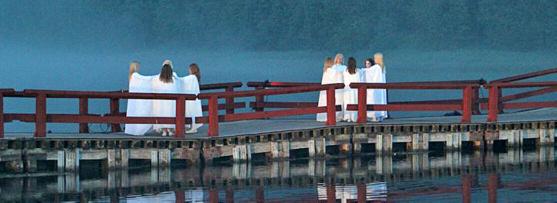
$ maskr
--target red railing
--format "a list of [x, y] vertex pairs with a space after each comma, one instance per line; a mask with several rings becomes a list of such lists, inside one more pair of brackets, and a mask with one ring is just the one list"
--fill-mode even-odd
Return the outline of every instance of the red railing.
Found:
[[[145, 123], [152, 124], [175, 124], [176, 138], [184, 138], [185, 124], [192, 122], [185, 119], [185, 100], [196, 100], [196, 95], [184, 94], [169, 94], [147, 93], [108, 92], [78, 91], [35, 90], [34, 90], [25, 90], [21, 92], [16, 92], [2, 93], [3, 97], [34, 97], [36, 102], [34, 114], [15, 114], [11, 113], [3, 114], [4, 119], [2, 123], [17, 120], [25, 122], [35, 122], [35, 137], [46, 137], [46, 123], [80, 123], [80, 134], [87, 130], [83, 125], [89, 123], [108, 123], [112, 124], [112, 131], [117, 132], [121, 130], [119, 124], [124, 123], [130, 123], [141, 124]], [[119, 113], [119, 99], [145, 99], [172, 100], [176, 100], [176, 117], [127, 117]], [[47, 114], [47, 98], [62, 98], [79, 99], [80, 103], [79, 114]], [[110, 114], [106, 115], [97, 115], [88, 113], [88, 99], [106, 99], [110, 100]]]
[[[472, 98], [473, 104], [473, 114], [480, 114], [480, 104], [482, 101], [486, 102], [487, 100], [479, 97], [479, 92], [480, 86], [486, 83], [486, 81], [482, 79], [478, 80], [468, 80], [446, 81], [413, 82], [399, 83], [396, 84], [419, 85], [428, 84], [432, 85], [455, 84], [470, 84], [474, 85]], [[258, 111], [262, 111], [266, 108], [301, 108], [317, 106], [317, 102], [283, 102], [265, 101], [264, 97], [259, 96], [255, 98], [255, 102], [250, 102], [250, 107]], [[272, 82], [266, 81], [264, 82], [248, 82], [247, 86], [257, 89], [274, 88], [295, 87], [311, 85], [318, 85], [319, 83], [290, 82]], [[400, 105], [405, 104], [409, 105], [436, 104], [440, 105], [447, 104], [458, 104], [462, 103], [462, 100], [426, 100], [424, 101], [389, 102], [389, 104], [396, 104]]]
[[[200, 85], [200, 90], [202, 91], [219, 90], [224, 90], [224, 92], [233, 92], [235, 88], [243, 87], [241, 86], [244, 85], [240, 82], [230, 82], [228, 83], [222, 83], [208, 84]], [[219, 104], [219, 110], [226, 110], [226, 114], [230, 114], [234, 113], [235, 109], [241, 108], [245, 108], [246, 104], [243, 102], [234, 102], [234, 98], [227, 98], [225, 102], [225, 104]], [[208, 111], [208, 107], [207, 105], [203, 105], [202, 109], [204, 110], [202, 111]]]
[[[557, 68], [549, 69], [511, 76], [491, 81], [485, 86], [489, 93], [488, 102], [482, 105], [482, 109], [488, 109], [488, 115], [487, 122], [496, 122], [498, 115], [506, 109], [540, 108], [549, 107], [555, 107], [555, 101], [535, 102], [510, 102], [531, 97], [557, 92], [557, 86], [554, 81], [542, 82], [517, 82], [519, 81], [548, 75], [557, 73]], [[541, 88], [539, 89], [503, 96], [503, 89], [518, 89], [520, 88]]]
[[[344, 84], [337, 84], [321, 85], [310, 85], [298, 87], [291, 87], [276, 89], [267, 89], [253, 90], [218, 93], [203, 93], [197, 96], [201, 99], [208, 99], [209, 111], [208, 119], [209, 129], [208, 136], [218, 136], [219, 132], [219, 121], [233, 121], [259, 119], [277, 117], [311, 114], [323, 113], [327, 113], [326, 125], [335, 125], [336, 123], [335, 117], [337, 108], [335, 104], [335, 98], [334, 93], [336, 89], [344, 88]], [[221, 116], [218, 115], [217, 100], [220, 98], [256, 97], [261, 97], [273, 95], [278, 95], [293, 94], [309, 92], [315, 92], [318, 91], [327, 91], [327, 107], [318, 107], [317, 105], [309, 107], [297, 108], [285, 110], [261, 111], [229, 114]]]
[[[358, 123], [363, 123], [367, 122], [366, 113], [368, 111], [433, 111], [456, 110], [462, 110], [462, 123], [467, 123], [471, 122], [471, 118], [475, 96], [474, 90], [480, 89], [480, 84], [471, 83], [435, 82], [414, 82], [410, 83], [352, 83], [349, 87], [358, 89], [358, 105], [348, 105], [347, 110], [358, 110]], [[445, 102], [449, 100], [440, 100], [436, 103], [430, 102], [412, 102], [390, 103], [383, 105], [376, 104], [370, 105], [367, 104], [367, 89], [391, 89], [414, 90], [438, 90], [459, 89], [463, 91], [462, 99], [460, 103], [452, 102]]]

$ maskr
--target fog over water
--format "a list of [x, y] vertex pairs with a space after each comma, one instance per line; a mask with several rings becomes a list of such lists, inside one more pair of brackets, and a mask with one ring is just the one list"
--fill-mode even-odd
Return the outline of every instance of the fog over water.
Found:
[[[361, 66], [363, 59], [379, 51], [385, 54], [389, 81], [414, 81], [494, 78], [557, 66], [557, 1], [503, 1], [475, 0], [435, 1], [189, 1], [130, 1], [126, 0], [104, 1], [18, 1], [6, 0], [0, 2], [0, 87], [22, 89], [118, 90], [127, 88], [128, 62], [138, 59], [142, 64], [141, 72], [145, 74], [157, 74], [163, 60], [168, 58], [174, 61], [176, 73], [185, 75], [187, 65], [194, 62], [201, 66], [204, 83], [271, 80], [277, 81], [320, 82], [323, 59], [338, 52], [355, 57]], [[416, 100], [439, 97], [435, 94], [398, 91], [390, 94], [390, 100]], [[8, 112], [33, 111], [33, 101], [15, 102], [8, 100], [5, 106]], [[77, 112], [77, 102], [59, 102], [73, 104], [72, 108], [62, 105], [49, 105], [49, 112]], [[107, 105], [102, 101], [91, 103], [90, 112], [106, 112]], [[305, 95], [304, 100], [316, 100], [315, 95]], [[448, 97], [458, 97], [461, 93], [451, 92]], [[7, 125], [10, 130], [15, 125]]]

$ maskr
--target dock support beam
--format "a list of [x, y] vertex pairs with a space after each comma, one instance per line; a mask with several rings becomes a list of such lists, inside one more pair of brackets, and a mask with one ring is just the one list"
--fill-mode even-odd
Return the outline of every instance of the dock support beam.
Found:
[[412, 134], [412, 138], [411, 149], [413, 151], [428, 151], [429, 149], [429, 134], [423, 133], [415, 133], [417, 134]]
[[233, 158], [234, 162], [245, 162], [251, 160], [251, 155], [252, 149], [250, 144], [242, 144], [244, 145], [240, 145], [234, 146], [233, 151]]
[[308, 147], [309, 157], [312, 158], [325, 158], [326, 156], [326, 141], [324, 137], [316, 137], [313, 139], [308, 140]]
[[391, 134], [378, 134], [376, 137], [376, 153], [379, 154], [387, 154], [392, 152], [393, 142], [392, 144], [392, 139], [393, 135]]
[[274, 160], [287, 160], [290, 156], [290, 145], [289, 141], [285, 140], [281, 141], [274, 141], [270, 142], [271, 152], [271, 159]]
[[79, 169], [80, 156], [80, 151], [82, 151], [78, 148], [73, 149], [65, 150], [65, 170], [71, 172], [80, 170]]

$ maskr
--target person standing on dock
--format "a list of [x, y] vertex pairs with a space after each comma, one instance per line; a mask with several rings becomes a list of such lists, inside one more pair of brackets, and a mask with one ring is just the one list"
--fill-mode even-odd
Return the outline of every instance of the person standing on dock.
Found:
[[[188, 66], [189, 75], [184, 77], [180, 78], [180, 93], [189, 94], [193, 94], [198, 95], [200, 92], [199, 82], [201, 78], [201, 75], [199, 67], [196, 63], [193, 63]], [[202, 113], [202, 105], [200, 99], [193, 100], [195, 101], [189, 100], [186, 101], [186, 114], [185, 112], [186, 117], [190, 117], [192, 119], [192, 123], [189, 127], [189, 130], [185, 133], [196, 133], [198, 128], [202, 126], [202, 124], [195, 124], [195, 117], [199, 117], [203, 116]]]
[[[366, 60], [366, 68], [363, 69], [364, 78], [363, 82], [370, 83], [386, 83], [385, 66], [383, 60], [383, 55], [380, 53], [376, 53], [373, 60], [371, 59]], [[367, 89], [367, 105], [378, 104], [387, 104], [386, 93], [386, 89]], [[388, 117], [387, 112], [385, 111], [368, 111], [367, 116], [368, 120], [378, 122]]]
[[[140, 63], [136, 61], [132, 61], [129, 68], [129, 85], [128, 89], [130, 93], [152, 93], [152, 82], [155, 76], [144, 76], [138, 73], [140, 67]], [[152, 100], [144, 99], [129, 99], [127, 103], [127, 110], [126, 116], [131, 117], [148, 117], [152, 115]], [[125, 124], [125, 133], [133, 135], [143, 135], [151, 129], [153, 125], [151, 124]]]
[[[166, 60], [163, 65], [161, 72], [153, 81], [153, 91], [156, 93], [178, 93], [178, 88], [177, 81], [178, 79], [173, 71], [170, 60]], [[176, 111], [176, 105], [174, 100], [153, 100], [153, 117], [175, 117]], [[174, 124], [155, 124], [154, 129], [163, 136], [172, 136], [175, 127]]]
[[[324, 62], [323, 73], [321, 84], [329, 84], [342, 83], [342, 74], [334, 69], [332, 67], [334, 63], [333, 59], [331, 57], [327, 57]], [[318, 107], [327, 107], [327, 98], [326, 91], [320, 91], [319, 98]], [[335, 104], [342, 106], [343, 98], [342, 92], [335, 92]], [[322, 122], [327, 122], [327, 113], [318, 113], [316, 120]], [[336, 120], [339, 121], [343, 119], [342, 111], [336, 111]]]
[[361, 82], [360, 72], [357, 68], [356, 62], [355, 58], [351, 57], [348, 60], [348, 64], [347, 68], [343, 73], [343, 80], [345, 85], [344, 89], [343, 100], [343, 116], [344, 114], [343, 120], [349, 122], [357, 122], [357, 111], [350, 111], [346, 108], [350, 104], [357, 104], [358, 95], [357, 90], [350, 87], [350, 83], [357, 83]]
[[334, 65], [331, 67], [338, 72], [343, 73], [347, 68], [344, 64], [344, 58], [343, 54], [339, 53], [337, 53], [334, 59]]

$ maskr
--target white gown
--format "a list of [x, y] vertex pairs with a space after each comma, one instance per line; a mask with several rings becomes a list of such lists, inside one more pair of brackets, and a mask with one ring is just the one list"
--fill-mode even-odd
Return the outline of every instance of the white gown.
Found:
[[[196, 76], [194, 75], [190, 75], [185, 77], [180, 78], [180, 93], [189, 94], [193, 94], [197, 95], [200, 93], [200, 89], [198, 80]], [[199, 117], [203, 116], [202, 111], [202, 105], [200, 100], [196, 99], [195, 101], [191, 100], [186, 100], [186, 117], [188, 117], [192, 118], [192, 125], [193, 123], [192, 129], [196, 129], [202, 126], [202, 124], [196, 124], [195, 121], [195, 117]]]
[[[176, 104], [175, 100], [153, 100], [153, 107], [152, 109], [154, 117], [175, 117], [176, 109]], [[175, 76], [173, 76], [173, 82], [167, 83], [160, 81], [158, 74], [153, 80], [152, 84], [153, 92], [158, 93], [167, 93], [174, 94], [178, 93], [178, 81], [179, 79]], [[175, 128], [175, 124], [155, 124], [153, 129], [170, 128]]]
[[[343, 83], [343, 78], [342, 73], [337, 71], [331, 67], [331, 68], [328, 69], [323, 73], [322, 80], [321, 84], [328, 84]], [[343, 105], [343, 89], [339, 89], [335, 90], [335, 104], [338, 105]], [[326, 107], [327, 105], [327, 100], [326, 91], [320, 91], [319, 98], [318, 106], [321, 107]], [[318, 113], [317, 116], [316, 120], [322, 122], [326, 122], [327, 120], [327, 113]], [[343, 116], [342, 111], [337, 111], [336, 114], [336, 120], [338, 121], [342, 120]]]
[[347, 68], [347, 66], [340, 64], [336, 64], [331, 67], [332, 68], [338, 72], [342, 74]]
[[[369, 83], [386, 83], [386, 77], [385, 73], [379, 65], [375, 65], [369, 68], [364, 68], [363, 72], [364, 74], [364, 82]], [[385, 89], [367, 89], [367, 104], [387, 104], [387, 95]], [[387, 111], [367, 111], [367, 117], [371, 119], [371, 118], [375, 118], [381, 120], [387, 118]]]
[[357, 120], [357, 111], [348, 111], [347, 109], [347, 105], [350, 104], [358, 104], [358, 96], [357, 89], [350, 88], [350, 84], [352, 83], [356, 83], [361, 82], [360, 70], [356, 70], [354, 74], [350, 74], [347, 69], [343, 74], [344, 82], [345, 86], [344, 90], [343, 99], [344, 99], [343, 106], [344, 117], [343, 120], [350, 122], [356, 122]]
[[[148, 117], [152, 115], [152, 100], [142, 99], [129, 99], [127, 105], [127, 109], [126, 113], [128, 117]], [[152, 83], [154, 76], [144, 76], [137, 73], [133, 73], [130, 79], [129, 86], [129, 93], [152, 93]], [[125, 133], [133, 135], [143, 135], [148, 131], [154, 126], [151, 124], [125, 124]]]

